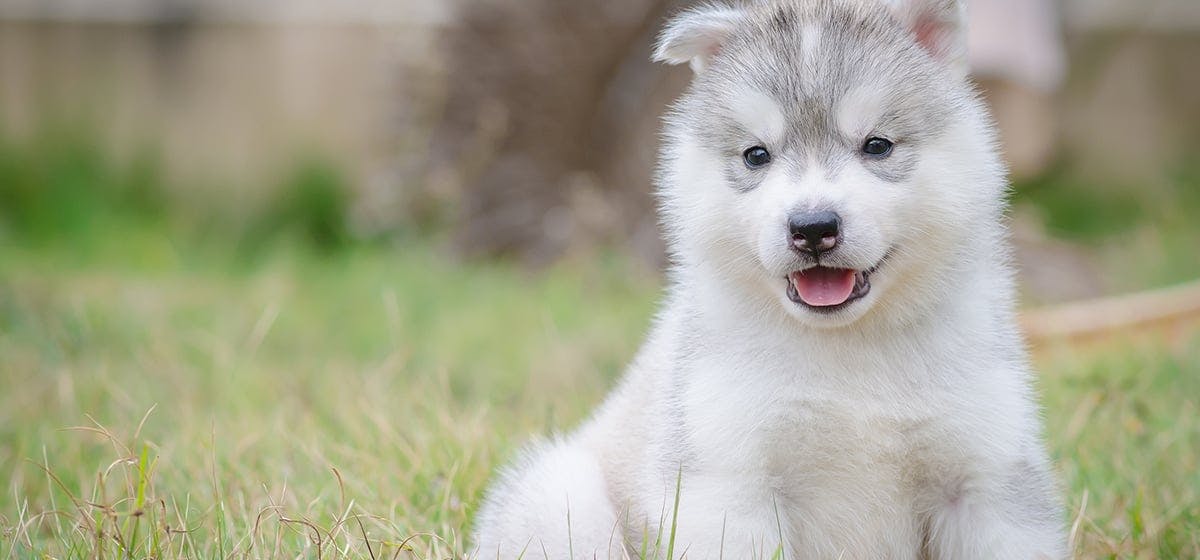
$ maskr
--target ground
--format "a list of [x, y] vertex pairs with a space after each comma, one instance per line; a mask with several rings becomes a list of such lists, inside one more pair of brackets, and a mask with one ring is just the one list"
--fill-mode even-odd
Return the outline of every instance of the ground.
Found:
[[[152, 159], [112, 160], [79, 133], [51, 131], [32, 144], [0, 143], [0, 558], [174, 558], [178, 557], [443, 558], [459, 555], [487, 478], [531, 435], [570, 429], [591, 410], [615, 381], [649, 326], [661, 280], [617, 253], [576, 255], [540, 272], [501, 262], [459, 262], [447, 255], [444, 229], [403, 229], [371, 241], [354, 232], [347, 189], [336, 168], [315, 161], [304, 163], [256, 207], [214, 196], [204, 185], [169, 184]], [[1042, 346], [1036, 354], [1047, 436], [1063, 485], [1077, 558], [1200, 558], [1200, 324], [1189, 327], [1081, 346]], [[1120, 292], [1199, 278], [1200, 170], [1186, 171], [1161, 188], [1107, 188], [1063, 174], [1018, 187], [1017, 230], [1030, 221], [1087, 259], [1103, 290]], [[1051, 283], [1024, 282], [1025, 299], [1039, 302], [1064, 275], [1050, 274]], [[1061, 273], [1064, 259], [1052, 255], [1030, 266]]]
[[[234, 258], [204, 242], [181, 242], [154, 228], [136, 228], [79, 242], [0, 243], [0, 544], [1, 558], [186, 557], [446, 558], [459, 552], [488, 476], [531, 434], [569, 428], [583, 418], [610, 387], [647, 329], [657, 296], [657, 279], [614, 257], [575, 258], [537, 275], [506, 264], [457, 264], [423, 243], [356, 246], [331, 252], [285, 243], [259, 259]], [[1200, 332], [1185, 330], [1168, 339], [1042, 350], [1038, 359], [1048, 439], [1065, 489], [1076, 554], [1080, 558], [1182, 558], [1200, 555]]]

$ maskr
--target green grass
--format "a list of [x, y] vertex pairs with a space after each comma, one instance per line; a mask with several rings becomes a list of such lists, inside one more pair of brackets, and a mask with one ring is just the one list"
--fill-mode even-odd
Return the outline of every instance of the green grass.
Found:
[[1200, 335], [1194, 331], [1169, 342], [1143, 343], [1102, 350], [1083, 358], [1070, 351], [1044, 360], [1041, 386], [1046, 410], [1048, 435], [1077, 520], [1083, 558], [1200, 558], [1200, 375]]
[[1110, 291], [1121, 292], [1173, 284], [1200, 278], [1200, 260], [1197, 249], [1200, 245], [1200, 225], [1195, 218], [1200, 212], [1200, 163], [1200, 156], [1193, 156], [1192, 160], [1167, 173], [1162, 178], [1141, 184], [1114, 184], [1084, 178], [1066, 163], [1039, 178], [1016, 185], [1015, 203], [1021, 208], [1033, 210], [1050, 236], [1074, 242], [1097, 267]]
[[0, 555], [93, 556], [98, 525], [105, 556], [222, 556], [232, 551], [294, 551], [325, 541], [323, 556], [369, 557], [362, 535], [365, 530], [377, 554], [420, 532], [406, 547], [439, 557], [460, 546], [463, 529], [489, 472], [526, 434], [575, 423], [601, 395], [634, 349], [651, 311], [653, 289], [614, 261], [561, 267], [536, 278], [501, 265], [454, 265], [420, 248], [365, 248], [320, 257], [305, 248], [285, 249], [261, 264], [247, 265], [177, 248], [165, 240], [129, 238], [129, 234], [111, 240], [124, 248], [161, 245], [146, 258], [141, 250], [120, 258], [80, 257], [68, 249], [0, 248], [0, 387], [0, 472], [7, 478], [0, 504]]
[[[349, 239], [344, 190], [336, 170], [311, 161], [290, 175], [264, 207], [232, 219], [226, 210], [171, 201], [150, 158], [116, 166], [84, 138], [51, 135], [27, 146], [0, 143], [0, 552], [0, 558], [446, 558], [461, 552], [465, 531], [490, 473], [530, 434], [572, 427], [603, 397], [640, 342], [653, 312], [658, 282], [616, 257], [581, 258], [535, 274], [503, 263], [457, 263], [440, 254], [427, 239], [364, 243]], [[1200, 558], [1200, 329], [1171, 341], [1048, 353], [1040, 360], [1048, 439], [1067, 492], [1078, 558]], [[1168, 218], [1122, 229], [1148, 264], [1132, 284], [1171, 281], [1200, 273], [1188, 211], [1200, 202], [1163, 206]], [[1043, 207], [1068, 224], [1071, 198], [1057, 195]], [[674, 527], [664, 526], [654, 538], [673, 541]], [[1084, 230], [1104, 223], [1083, 216]]]
[[[502, 265], [452, 264], [423, 247], [365, 247], [330, 254], [286, 246], [253, 265], [143, 232], [114, 232], [99, 250], [81, 255], [69, 245], [0, 246], [0, 471], [7, 480], [0, 502], [0, 557], [212, 557], [239, 556], [380, 557], [446, 557], [461, 547], [465, 529], [489, 474], [530, 433], [573, 425], [598, 401], [636, 347], [653, 311], [655, 284], [612, 259], [568, 263], [536, 276]], [[1081, 356], [1071, 352], [1044, 359], [1042, 382], [1049, 435], [1074, 517], [1087, 502], [1077, 529], [1079, 557], [1182, 558], [1200, 555], [1200, 354], [1195, 333], [1175, 344], [1151, 344]]]

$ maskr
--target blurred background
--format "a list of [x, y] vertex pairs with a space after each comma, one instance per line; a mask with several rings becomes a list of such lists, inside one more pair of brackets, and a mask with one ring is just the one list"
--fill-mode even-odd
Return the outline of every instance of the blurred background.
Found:
[[[632, 356], [653, 313], [665, 260], [649, 194], [661, 112], [687, 84], [689, 71], [647, 61], [655, 32], [687, 0], [0, 0], [0, 477], [0, 556], [226, 556], [231, 550], [262, 555], [372, 557], [378, 552], [444, 558], [462, 550], [464, 529], [493, 468], [507, 460], [528, 434], [570, 427], [590, 411]], [[1012, 214], [1027, 326], [1035, 337], [1049, 443], [1065, 485], [1078, 557], [1179, 558], [1200, 556], [1200, 290], [1200, 1], [1188, 0], [972, 0], [970, 49], [974, 75], [996, 116], [1015, 188]], [[1057, 347], [1036, 334], [1114, 323], [1132, 331], [1168, 315], [1173, 326], [1146, 343]], [[1149, 298], [1106, 299], [1148, 290]]]
[[[372, 0], [239, 2], [228, 0], [1, 0], [0, 5], [0, 132], [9, 160], [0, 188], [3, 235], [56, 235], [85, 226], [60, 210], [65, 203], [94, 222], [102, 206], [141, 205], [143, 211], [195, 220], [231, 220], [258, 237], [285, 226], [316, 228], [317, 242], [417, 239], [456, 255], [512, 258], [537, 267], [572, 254], [617, 246], [654, 271], [664, 262], [648, 195], [660, 112], [688, 81], [688, 70], [651, 65], [646, 54], [661, 18], [686, 0], [479, 1], [438, 3]], [[972, 60], [977, 78], [997, 115], [1018, 189], [1016, 214], [1030, 298], [1039, 302], [1071, 299], [1186, 277], [1200, 270], [1195, 251], [1175, 256], [1190, 263], [1154, 260], [1165, 244], [1196, 245], [1189, 210], [1196, 210], [1200, 162], [1200, 4], [1189, 0], [1060, 0], [981, 1], [972, 5]], [[67, 142], [107, 165], [137, 168], [139, 193], [104, 192], [104, 185], [36, 185], [30, 156], [50, 157]], [[1108, 275], [1110, 264], [1135, 277]]]

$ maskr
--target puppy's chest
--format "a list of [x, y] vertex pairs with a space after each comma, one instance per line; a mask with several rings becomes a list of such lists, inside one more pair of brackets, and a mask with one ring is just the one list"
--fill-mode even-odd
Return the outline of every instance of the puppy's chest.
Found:
[[782, 499], [809, 502], [830, 498], [843, 501], [858, 496], [877, 501], [888, 497], [898, 500], [928, 491], [928, 487], [953, 468], [954, 444], [946, 435], [947, 426], [936, 407], [896, 392], [854, 391], [816, 386], [766, 388], [747, 385], [690, 389], [686, 405], [687, 445], [698, 469], [747, 475]]
[[[953, 459], [935, 411], [917, 402], [833, 393], [822, 389], [758, 391], [745, 386], [692, 393], [687, 412], [685, 491], [689, 475], [693, 481], [691, 501], [723, 514], [720, 518], [750, 535], [773, 535], [782, 530], [794, 557], [833, 558], [848, 550], [854, 558], [915, 558], [920, 551], [922, 517], [959, 469], [952, 466]], [[719, 527], [714, 516], [710, 528]]]

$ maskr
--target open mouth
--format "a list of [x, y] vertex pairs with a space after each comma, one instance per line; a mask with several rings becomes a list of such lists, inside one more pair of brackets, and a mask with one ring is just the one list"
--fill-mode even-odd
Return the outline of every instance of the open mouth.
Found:
[[818, 266], [791, 272], [787, 278], [787, 296], [793, 302], [818, 312], [827, 313], [835, 312], [844, 308], [867, 295], [871, 290], [870, 275], [877, 270], [883, 261], [868, 270], [859, 270]]

